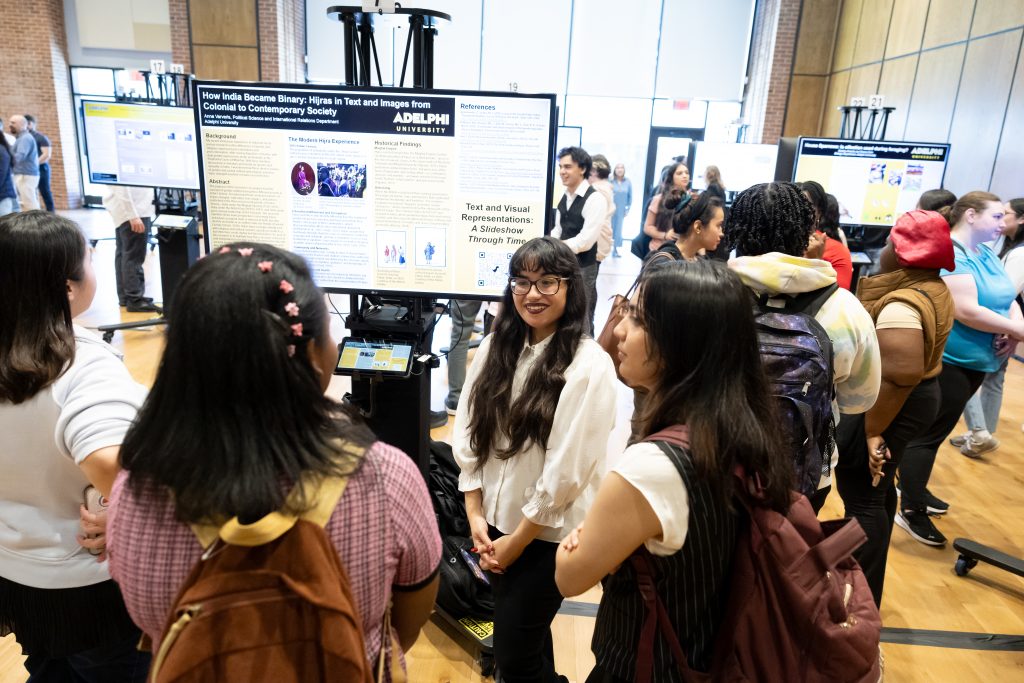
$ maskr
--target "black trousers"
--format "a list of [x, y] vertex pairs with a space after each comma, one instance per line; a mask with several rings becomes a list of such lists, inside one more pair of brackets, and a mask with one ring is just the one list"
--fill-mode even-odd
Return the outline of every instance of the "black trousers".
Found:
[[145, 225], [145, 230], [141, 233], [132, 232], [129, 222], [123, 223], [116, 228], [115, 272], [116, 289], [120, 305], [141, 304], [145, 302], [145, 287], [143, 266], [149, 240], [152, 218], [141, 218]]
[[935, 417], [931, 424], [920, 431], [918, 436], [907, 444], [899, 470], [902, 493], [901, 508], [909, 510], [924, 510], [926, 506], [926, 490], [938, 448], [954, 429], [967, 403], [983, 382], [986, 373], [972, 370], [944, 362], [942, 371], [938, 377], [940, 396], [939, 406]]
[[[494, 628], [494, 656], [503, 683], [558, 683], [567, 680], [555, 673], [553, 646], [550, 626], [563, 600], [554, 579], [557, 543], [533, 540], [516, 561], [501, 574], [489, 574], [495, 601]], [[491, 540], [501, 537], [501, 533], [491, 527]]]
[[137, 650], [137, 646], [141, 634], [135, 634], [121, 641], [64, 657], [51, 657], [29, 654], [26, 659], [25, 666], [29, 673], [28, 683], [145, 683], [148, 677], [151, 655]]
[[53, 197], [50, 185], [51, 175], [51, 169], [49, 163], [44, 163], [39, 166], [40, 175], [38, 191], [42, 198], [46, 210], [50, 212], [54, 212], [55, 208]]
[[908, 442], [934, 422], [939, 407], [940, 393], [937, 377], [922, 382], [910, 393], [900, 411], [882, 435], [890, 452], [891, 460], [883, 466], [884, 474], [877, 487], [873, 487], [864, 428], [864, 415], [844, 415], [838, 426], [836, 435], [839, 459], [835, 472], [835, 483], [845, 508], [845, 516], [856, 518], [867, 535], [867, 541], [853, 554], [862, 567], [877, 606], [881, 604], [888, 551], [897, 503], [895, 487], [895, 474], [903, 459]]

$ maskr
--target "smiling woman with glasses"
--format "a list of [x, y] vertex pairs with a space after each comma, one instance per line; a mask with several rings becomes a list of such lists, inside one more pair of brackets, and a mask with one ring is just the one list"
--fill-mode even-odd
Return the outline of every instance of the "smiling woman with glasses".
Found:
[[558, 541], [581, 521], [603, 475], [608, 436], [615, 421], [615, 373], [609, 356], [585, 332], [589, 326], [586, 291], [575, 254], [562, 241], [546, 236], [526, 242], [511, 258], [502, 314], [495, 320], [493, 332], [484, 339], [469, 371], [455, 419], [452, 448], [461, 470], [459, 489], [464, 491], [472, 538], [482, 568], [490, 571], [495, 600], [494, 654], [502, 679], [508, 683], [566, 680], [555, 673], [550, 625], [563, 600], [554, 581], [554, 560]]

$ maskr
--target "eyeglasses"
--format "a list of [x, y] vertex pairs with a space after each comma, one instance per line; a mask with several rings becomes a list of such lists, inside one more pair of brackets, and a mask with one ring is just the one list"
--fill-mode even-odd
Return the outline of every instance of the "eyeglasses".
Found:
[[570, 278], [547, 275], [537, 280], [531, 280], [527, 278], [519, 277], [515, 277], [509, 278], [509, 284], [513, 294], [519, 296], [526, 296], [534, 285], [540, 294], [545, 295], [555, 295], [559, 290], [561, 281], [568, 281]]

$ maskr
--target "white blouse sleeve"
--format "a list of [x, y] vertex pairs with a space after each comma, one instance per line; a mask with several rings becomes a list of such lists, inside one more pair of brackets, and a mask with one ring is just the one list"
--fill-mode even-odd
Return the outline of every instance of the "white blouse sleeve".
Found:
[[470, 405], [480, 371], [485, 364], [490, 346], [491, 338], [489, 334], [482, 341], [468, 370], [458, 406], [452, 432], [452, 443], [453, 455], [460, 469], [459, 491], [471, 491], [482, 488], [481, 471], [477, 469], [477, 459], [471, 448], [470, 421]]
[[610, 357], [592, 340], [583, 340], [569, 371], [555, 411], [542, 472], [533, 489], [526, 491], [527, 501], [521, 512], [534, 524], [550, 527], [563, 527], [564, 512], [597, 475], [603, 475], [608, 446], [608, 439], [615, 422], [616, 412], [615, 372]]
[[648, 539], [645, 543], [646, 548], [655, 556], [667, 556], [679, 551], [683, 546], [687, 535], [689, 511], [688, 504], [688, 493], [681, 475], [670, 459], [653, 443], [640, 442], [629, 447], [612, 471], [622, 477], [644, 497], [660, 522], [662, 533], [660, 537]]

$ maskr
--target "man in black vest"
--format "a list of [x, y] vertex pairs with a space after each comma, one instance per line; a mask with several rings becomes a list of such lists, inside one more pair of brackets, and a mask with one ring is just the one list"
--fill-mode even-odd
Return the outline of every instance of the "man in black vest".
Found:
[[608, 212], [607, 200], [586, 181], [592, 169], [592, 159], [586, 151], [578, 147], [569, 147], [558, 151], [558, 167], [560, 178], [565, 188], [565, 193], [558, 204], [552, 236], [562, 240], [575, 252], [582, 270], [584, 283], [587, 290], [591, 337], [594, 332], [594, 316], [597, 295], [596, 284], [598, 270], [597, 255], [597, 245], [601, 224]]

